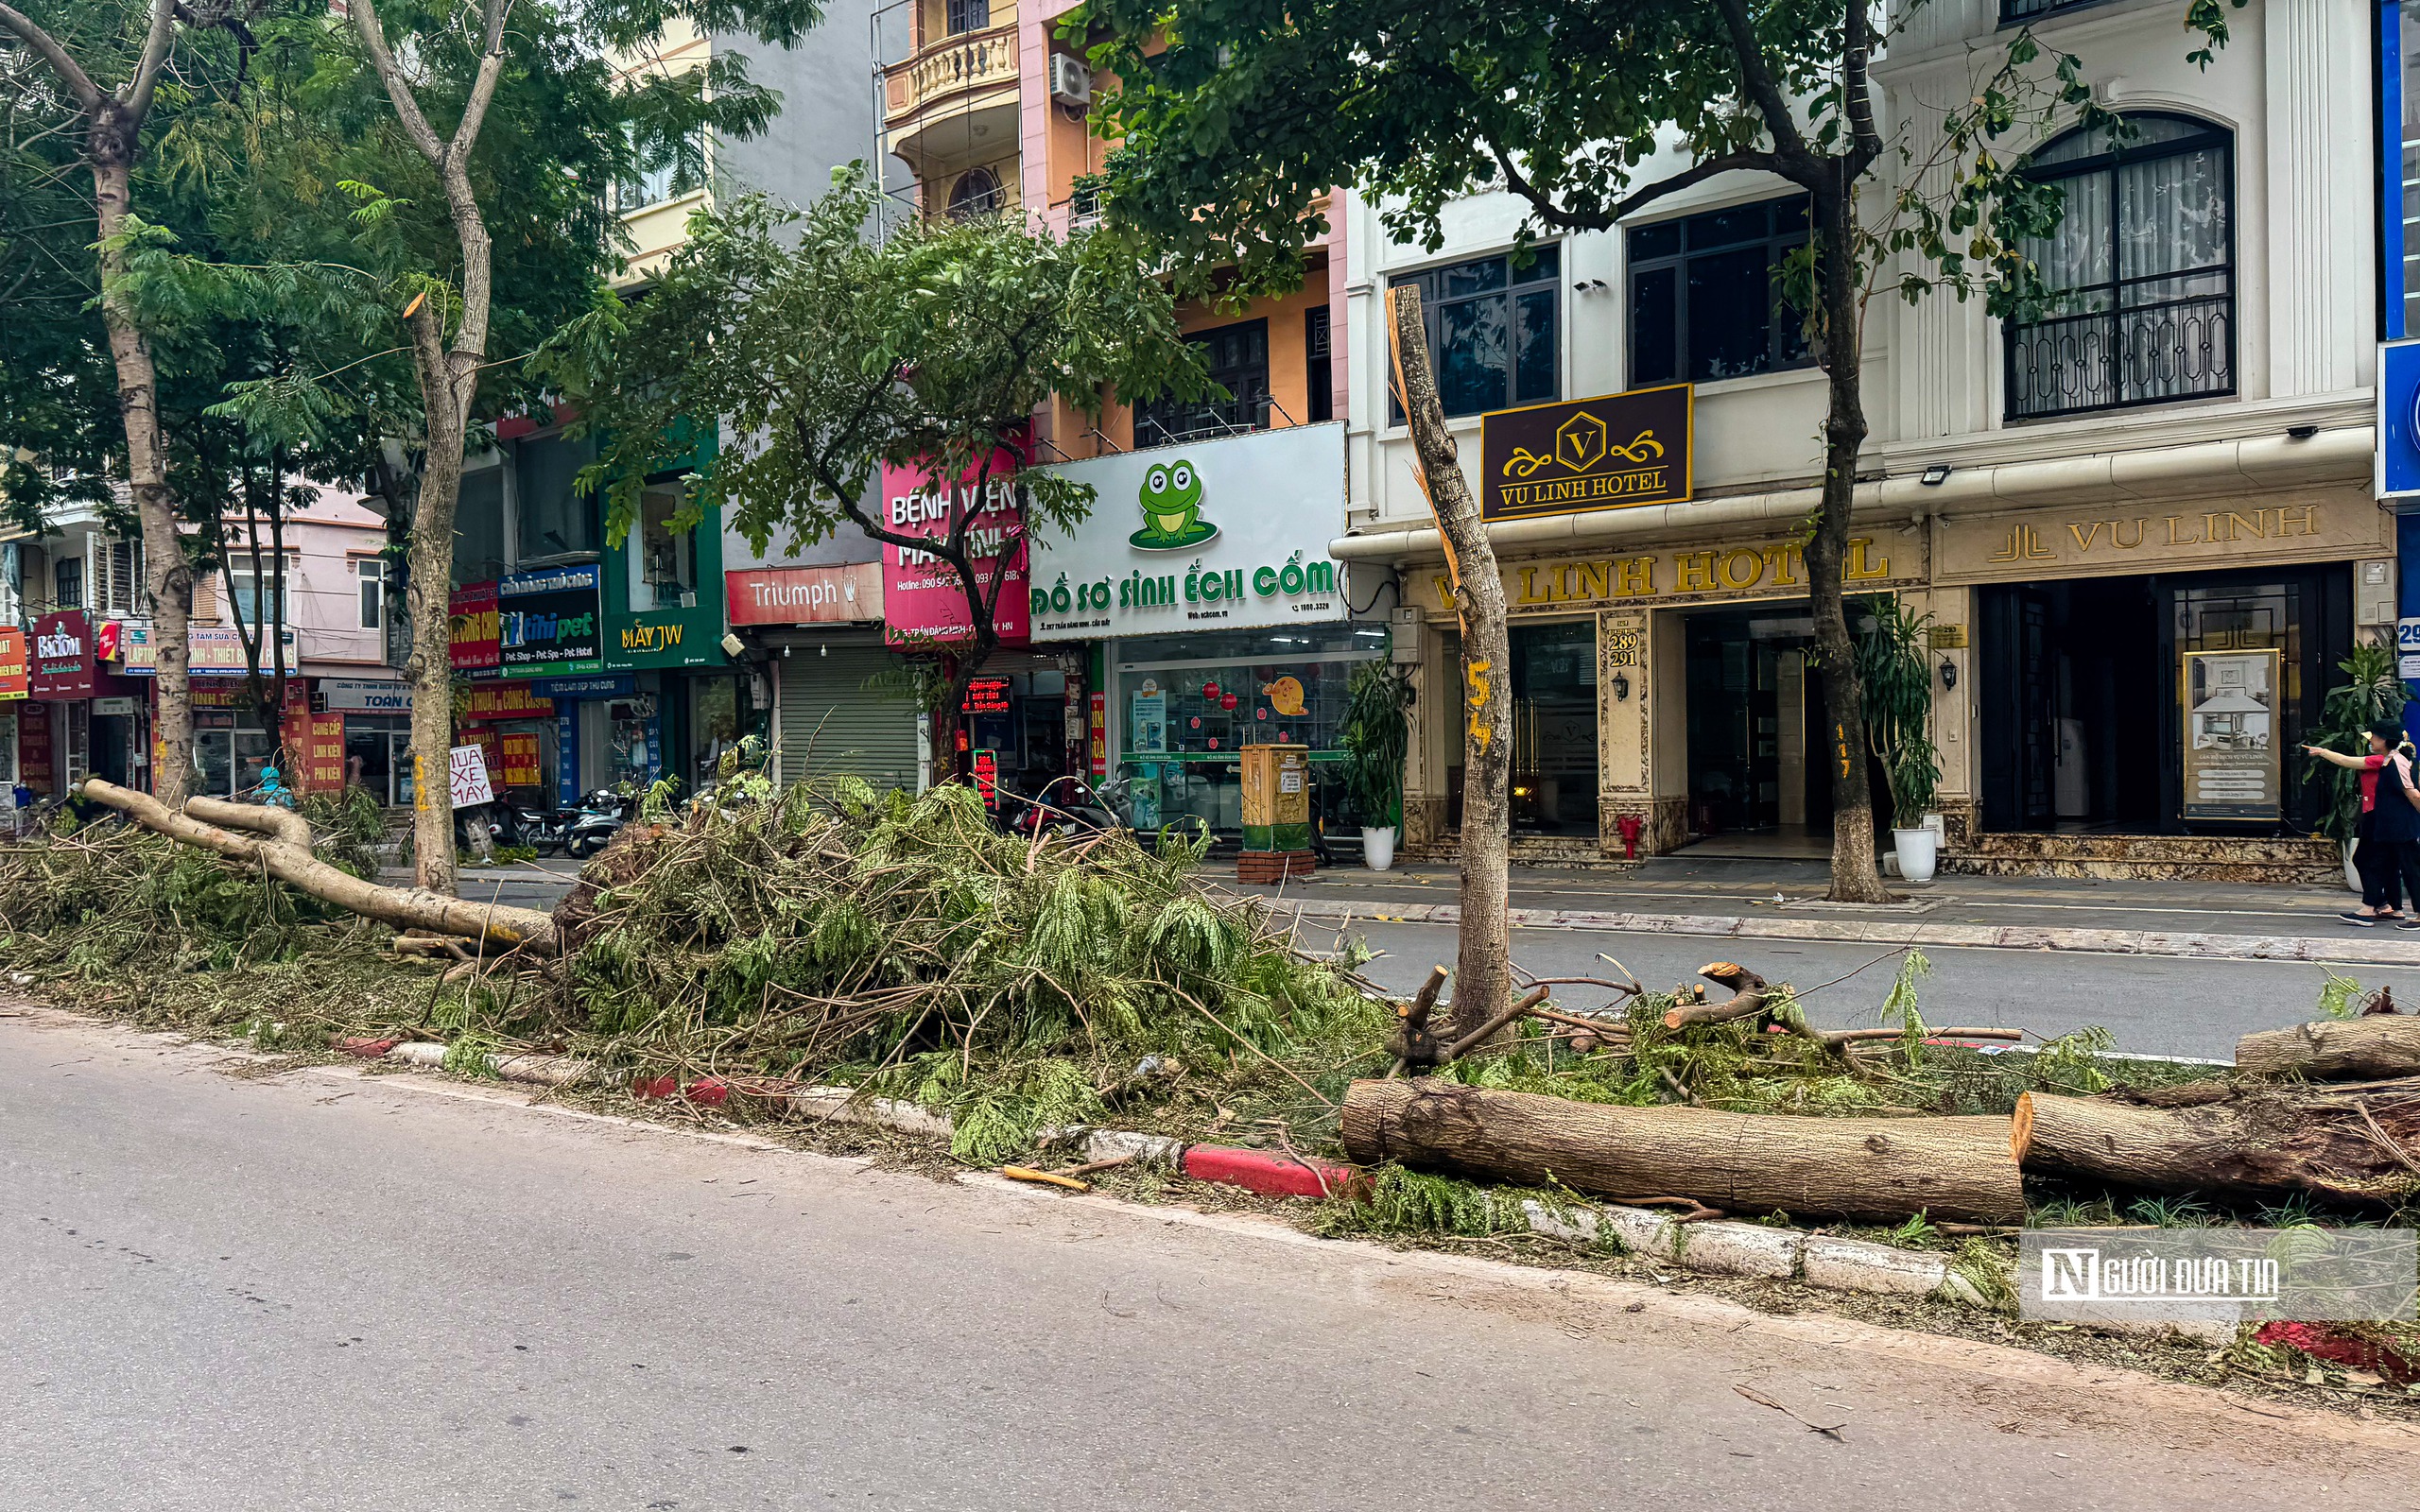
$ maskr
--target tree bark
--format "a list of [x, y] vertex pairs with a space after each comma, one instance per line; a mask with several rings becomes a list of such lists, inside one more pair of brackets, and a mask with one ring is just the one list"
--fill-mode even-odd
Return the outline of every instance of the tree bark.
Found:
[[1820, 509], [1804, 550], [1824, 688], [1825, 758], [1835, 796], [1831, 901], [1878, 903], [1892, 900], [1876, 868], [1874, 815], [1866, 767], [1863, 695], [1846, 616], [1843, 574], [1848, 550], [1858, 459], [1869, 429], [1861, 399], [1861, 312], [1856, 278], [1854, 190], [1835, 185], [1812, 197], [1819, 253], [1816, 274], [1821, 318], [1817, 348], [1828, 380], [1829, 404], [1824, 427], [1825, 454]]
[[1506, 606], [1496, 559], [1439, 402], [1417, 288], [1406, 286], [1392, 290], [1390, 338], [1394, 380], [1413, 439], [1423, 487], [1441, 529], [1461, 631], [1461, 706], [1466, 710], [1463, 811], [1460, 838], [1460, 938], [1450, 1018], [1452, 1038], [1461, 1039], [1500, 1015], [1511, 1000], [1509, 899], [1510, 777], [1514, 731], [1509, 703], [1510, 658]]
[[2235, 1060], [2238, 1072], [2264, 1076], [2297, 1075], [2316, 1081], [2400, 1077], [2420, 1074], [2420, 1017], [2380, 1015], [2349, 1020], [2308, 1022], [2279, 1030], [2256, 1032], [2239, 1039]]
[[2025, 1211], [2020, 1172], [2010, 1152], [2007, 1122], [1996, 1118], [1816, 1118], [1729, 1113], [1684, 1107], [1634, 1108], [1579, 1103], [1528, 1093], [1486, 1091], [1445, 1080], [1361, 1081], [1349, 1088], [1340, 1122], [1345, 1149], [1358, 1164], [1395, 1160], [1478, 1178], [1533, 1185], [1556, 1183], [1616, 1199], [1680, 1195], [1726, 1211], [1758, 1214], [1780, 1211], [1798, 1218], [1898, 1221], [1923, 1212], [1934, 1220], [2002, 1224], [2021, 1221]]
[[2073, 1097], [2029, 1091], [2018, 1099], [2011, 1145], [2024, 1170], [2140, 1189], [2236, 1198], [2271, 1198], [2298, 1194], [2365, 1207], [2396, 1205], [2420, 1194], [2420, 1077], [2308, 1089], [2202, 1083], [2135, 1096]]
[[95, 778], [82, 783], [83, 795], [130, 816], [156, 833], [228, 858], [260, 866], [267, 874], [343, 909], [403, 929], [417, 929], [476, 940], [493, 950], [522, 949], [537, 954], [556, 954], [559, 939], [552, 917], [538, 910], [479, 903], [419, 888], [388, 887], [366, 881], [315, 857], [308, 823], [291, 811], [194, 797], [178, 813], [152, 798]]
[[175, 496], [166, 480], [157, 370], [147, 336], [137, 325], [121, 287], [129, 270], [125, 249], [117, 242], [130, 211], [130, 173], [142, 122], [141, 114], [112, 98], [103, 100], [92, 113], [87, 149], [95, 194], [103, 318], [116, 374], [127, 449], [129, 482], [144, 544], [154, 647], [158, 763], [151, 779], [154, 791], [165, 803], [181, 803], [188, 791], [194, 761], [189, 674], [189, 631], [194, 577], [183, 546]]

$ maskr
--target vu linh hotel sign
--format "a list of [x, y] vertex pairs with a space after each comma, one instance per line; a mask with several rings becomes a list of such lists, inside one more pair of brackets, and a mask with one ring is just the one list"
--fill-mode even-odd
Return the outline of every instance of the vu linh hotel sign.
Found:
[[1482, 420], [1482, 518], [1491, 522], [1687, 501], [1691, 495], [1692, 385], [1681, 384], [1486, 413]]

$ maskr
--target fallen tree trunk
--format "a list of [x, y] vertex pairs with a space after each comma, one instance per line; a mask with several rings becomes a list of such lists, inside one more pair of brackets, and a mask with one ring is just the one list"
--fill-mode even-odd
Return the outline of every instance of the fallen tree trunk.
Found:
[[2392, 1205], [2420, 1194], [2420, 1077], [2321, 1088], [2204, 1083], [2132, 1095], [2079, 1097], [2030, 1092], [2019, 1097], [2012, 1135], [2013, 1151], [2025, 1170], [2147, 1190], [2236, 1197], [2268, 1197], [2302, 1194], [2357, 1205]]
[[1388, 1160], [1526, 1186], [1554, 1183], [1615, 1199], [1685, 1195], [1707, 1207], [1754, 1215], [1781, 1210], [1795, 1217], [1897, 1221], [1922, 1212], [1939, 1220], [2014, 1224], [2026, 1212], [2019, 1170], [2010, 1152], [2006, 1122], [1989, 1117], [1899, 1119], [1800, 1117], [1730, 1113], [1684, 1107], [1616, 1108], [1428, 1079], [1413, 1081], [1356, 1081], [1347, 1091], [1341, 1130], [1347, 1154], [1363, 1165]]
[[292, 811], [195, 797], [179, 813], [149, 796], [92, 777], [80, 785], [85, 797], [125, 814], [157, 833], [228, 858], [260, 866], [269, 876], [340, 908], [403, 929], [415, 929], [481, 941], [492, 952], [517, 947], [537, 954], [554, 954], [559, 940], [552, 917], [537, 910], [471, 902], [419, 888], [388, 887], [361, 879], [315, 856], [309, 824]]
[[2277, 1030], [2252, 1033], [2239, 1039], [2235, 1057], [2238, 1071], [2263, 1076], [2299, 1075], [2311, 1080], [2381, 1079], [2420, 1074], [2420, 1017], [2377, 1015], [2348, 1020], [2308, 1022]]

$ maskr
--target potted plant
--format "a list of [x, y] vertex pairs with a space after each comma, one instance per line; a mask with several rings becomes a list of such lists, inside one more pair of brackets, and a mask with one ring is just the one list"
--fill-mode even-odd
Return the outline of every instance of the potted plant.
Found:
[[[2397, 672], [2395, 652], [2382, 638], [2355, 645], [2349, 657], [2337, 664], [2348, 680], [2325, 694], [2322, 728], [2308, 743], [2349, 755], [2366, 754], [2369, 728], [2383, 720], [2399, 720], [2409, 696]], [[2314, 759], [2308, 763], [2306, 781], [2325, 785], [2332, 797], [2315, 828], [2339, 845], [2348, 886], [2359, 892], [2360, 884], [2351, 859], [2360, 814], [2360, 791], [2357, 773]]]
[[1884, 769], [1892, 799], [1894, 850], [1901, 878], [1911, 883], [1929, 882], [1936, 872], [1939, 833], [1923, 823], [1941, 782], [1938, 753], [1929, 734], [1932, 669], [1924, 638], [1928, 615], [1918, 615], [1895, 598], [1877, 597], [1868, 605], [1872, 620], [1858, 642], [1858, 670], [1863, 687], [1868, 744]]
[[1409, 679], [1389, 661], [1358, 662], [1350, 677], [1340, 739], [1346, 755], [1345, 780], [1348, 797], [1363, 824], [1362, 834], [1366, 864], [1374, 871], [1390, 869], [1401, 821], [1402, 783], [1409, 735], [1407, 713], [1414, 696]]

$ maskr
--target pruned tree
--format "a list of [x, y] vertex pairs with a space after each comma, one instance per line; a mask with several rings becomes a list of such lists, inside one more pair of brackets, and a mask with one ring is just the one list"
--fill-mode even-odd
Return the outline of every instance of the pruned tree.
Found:
[[[1034, 532], [1067, 529], [1090, 511], [1091, 487], [1049, 471], [1020, 472], [1021, 521], [995, 540], [983, 535], [976, 507], [1008, 458], [1026, 451], [1035, 412], [1054, 399], [1097, 417], [1111, 391], [1129, 402], [1168, 391], [1196, 398], [1205, 384], [1198, 355], [1180, 335], [1172, 298], [1140, 263], [1099, 258], [1081, 239], [1062, 242], [1010, 215], [910, 221], [872, 236], [882, 195], [861, 168], [847, 168], [804, 214], [754, 196], [693, 215], [687, 239], [639, 302], [611, 297], [544, 352], [538, 367], [578, 402], [580, 426], [603, 444], [588, 477], [609, 499], [609, 530], [619, 540], [636, 520], [641, 488], [675, 438], [720, 419], [722, 443], [702, 450], [673, 527], [693, 528], [712, 506], [761, 553], [778, 530], [797, 548], [847, 529], [945, 563], [964, 596], [969, 628], [948, 645], [955, 670], [938, 682], [937, 713], [958, 710], [969, 681], [1000, 643], [999, 610], [1009, 574], [981, 566], [1013, 561]], [[902, 527], [867, 501], [885, 465], [914, 470], [966, 497], [931, 535]]]
[[[2107, 124], [2074, 56], [2047, 51], [2023, 28], [2003, 35], [1964, 96], [1946, 111], [1883, 125], [1871, 69], [1888, 30], [1917, 9], [1853, 0], [1599, 0], [1547, 5], [1446, 0], [1411, 10], [1357, 0], [1305, 0], [1278, 13], [1250, 0], [1092, 0], [1062, 24], [1118, 81], [1096, 105], [1097, 128], [1120, 139], [1103, 184], [1110, 228], [1167, 257], [1181, 281], [1235, 293], [1288, 287], [1301, 277], [1303, 249], [1327, 229], [1322, 207], [1332, 186], [1348, 184], [1373, 198], [1391, 234], [1438, 249], [1448, 202], [1500, 186], [1527, 205], [1521, 246], [1546, 234], [1609, 230], [1672, 195], [1727, 173], [1762, 172], [1805, 191], [1809, 202], [1809, 247], [1780, 271], [1778, 291], [1801, 318], [1828, 383], [1820, 493], [1803, 540], [1824, 688], [1835, 819], [1832, 897], [1856, 902], [1883, 901], [1862, 739], [1863, 705], [1841, 582], [1867, 422], [1860, 370], [1866, 305], [1876, 292], [1946, 290], [2007, 302], [2035, 292], [2023, 241], [2055, 224], [2059, 197], [2023, 176], [2022, 150], [2057, 124]], [[2201, 63], [2226, 39], [2225, 0], [2187, 0]], [[1424, 466], [1452, 449], [1410, 415]]]

